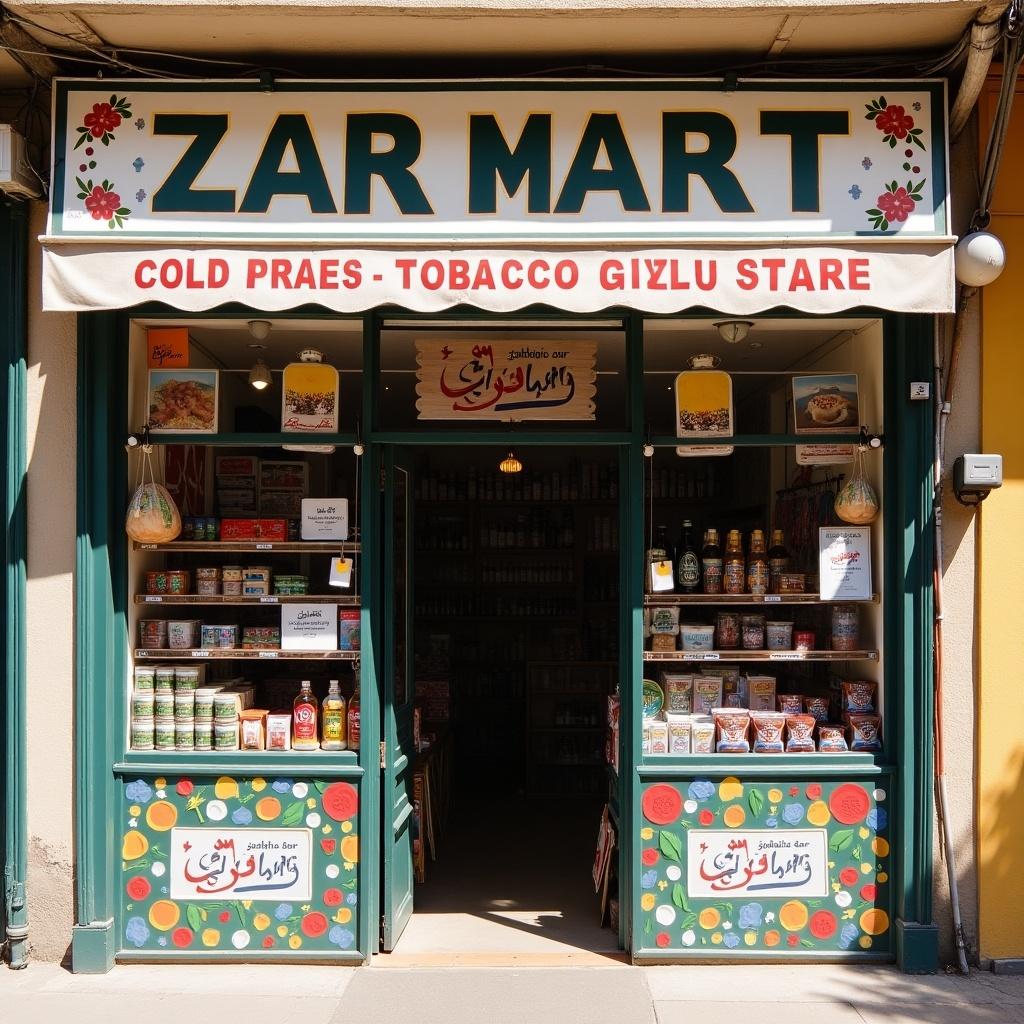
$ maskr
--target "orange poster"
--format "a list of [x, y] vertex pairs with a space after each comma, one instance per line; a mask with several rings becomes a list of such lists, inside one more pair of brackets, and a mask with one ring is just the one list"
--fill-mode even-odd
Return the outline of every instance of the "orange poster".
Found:
[[171, 327], [169, 328], [148, 328], [147, 333], [147, 366], [151, 369], [180, 369], [189, 367], [189, 336], [187, 327]]

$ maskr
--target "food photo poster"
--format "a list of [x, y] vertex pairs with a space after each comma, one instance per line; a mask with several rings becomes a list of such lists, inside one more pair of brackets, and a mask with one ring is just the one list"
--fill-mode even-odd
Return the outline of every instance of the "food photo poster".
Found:
[[148, 396], [149, 426], [153, 433], [181, 433], [214, 434], [218, 428], [219, 371], [204, 369], [197, 370], [175, 369], [171, 370], [149, 370]]
[[858, 376], [853, 373], [794, 376], [792, 381], [795, 430], [796, 434], [847, 433], [856, 433], [860, 426]]

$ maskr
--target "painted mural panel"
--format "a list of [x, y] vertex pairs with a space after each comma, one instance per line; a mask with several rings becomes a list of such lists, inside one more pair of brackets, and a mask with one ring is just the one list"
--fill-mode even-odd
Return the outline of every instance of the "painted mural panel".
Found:
[[359, 904], [357, 875], [360, 847], [357, 788], [348, 782], [295, 779], [284, 777], [176, 777], [138, 777], [123, 785], [121, 852], [121, 946], [125, 951], [155, 953], [222, 952], [249, 956], [356, 951]]
[[736, 953], [786, 955], [889, 953], [891, 949], [892, 896], [887, 777], [868, 781], [748, 780], [730, 777], [717, 781], [704, 778], [646, 785], [643, 790], [640, 844], [638, 929], [641, 949], [722, 957]]

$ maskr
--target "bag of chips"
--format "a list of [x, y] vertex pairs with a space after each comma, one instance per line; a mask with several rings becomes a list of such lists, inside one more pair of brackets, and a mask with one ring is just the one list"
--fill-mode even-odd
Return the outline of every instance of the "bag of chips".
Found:
[[166, 543], [174, 540], [181, 532], [181, 519], [177, 506], [168, 491], [161, 485], [156, 483], [152, 463], [152, 447], [146, 444], [142, 450], [136, 489], [130, 502], [125, 521], [126, 534], [133, 540], [140, 543]]

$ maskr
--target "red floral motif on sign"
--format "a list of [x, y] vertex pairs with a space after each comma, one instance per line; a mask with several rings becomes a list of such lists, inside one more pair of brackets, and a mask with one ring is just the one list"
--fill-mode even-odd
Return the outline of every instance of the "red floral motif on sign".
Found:
[[95, 220], [111, 220], [120, 206], [120, 197], [117, 193], [105, 191], [100, 185], [96, 185], [85, 200], [85, 206]]
[[121, 125], [122, 118], [109, 103], [98, 103], [93, 105], [91, 113], [85, 115], [83, 123], [93, 138], [99, 139], [103, 137], [106, 132], [112, 132]]
[[914, 118], [906, 114], [905, 107], [897, 105], [890, 105], [881, 111], [875, 119], [875, 126], [886, 135], [891, 135], [900, 140], [905, 139], [914, 127]]
[[878, 196], [877, 205], [890, 223], [897, 222], [905, 222], [910, 213], [914, 211], [916, 204], [904, 187], [900, 187], [894, 192], [885, 192]]

